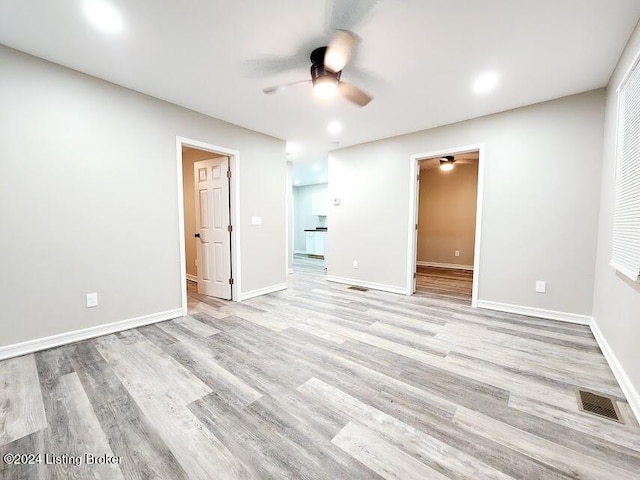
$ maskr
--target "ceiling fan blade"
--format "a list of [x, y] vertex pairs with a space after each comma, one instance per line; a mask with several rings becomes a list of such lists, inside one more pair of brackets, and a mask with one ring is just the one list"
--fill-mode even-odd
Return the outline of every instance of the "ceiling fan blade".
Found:
[[350, 31], [344, 30], [337, 30], [329, 44], [325, 54], [324, 63], [325, 67], [333, 72], [340, 72], [348, 63], [352, 56], [354, 47], [359, 43], [359, 37]]
[[371, 12], [379, 0], [326, 0], [325, 32], [329, 33], [339, 29], [353, 30], [358, 25], [364, 22], [370, 16]]
[[362, 107], [367, 105], [373, 98], [358, 88], [350, 84], [344, 82], [340, 82], [339, 87], [339, 93], [347, 99], [352, 102]]
[[262, 89], [265, 94], [273, 94], [284, 89], [300, 84], [307, 83], [311, 83], [311, 80], [301, 80], [299, 81], [293, 82], [270, 87]]

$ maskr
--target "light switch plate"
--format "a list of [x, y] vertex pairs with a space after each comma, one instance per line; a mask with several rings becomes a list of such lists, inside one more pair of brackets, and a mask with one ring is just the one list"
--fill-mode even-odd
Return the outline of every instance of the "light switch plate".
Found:
[[333, 205], [338, 206], [339, 206], [341, 201], [340, 202], [340, 198], [336, 197], [334, 198], [333, 199]]
[[260, 225], [262, 224], [262, 220], [261, 217], [254, 217], [256, 216], [252, 217], [252, 225]]
[[536, 292], [539, 293], [546, 293], [546, 282], [544, 281], [536, 281]]
[[457, 250], [455, 252], [455, 257], [459, 257], [460, 256], [460, 252], [461, 251]]
[[96, 293], [90, 293], [86, 295], [86, 306], [87, 308], [96, 307], [98, 306], [98, 294]]

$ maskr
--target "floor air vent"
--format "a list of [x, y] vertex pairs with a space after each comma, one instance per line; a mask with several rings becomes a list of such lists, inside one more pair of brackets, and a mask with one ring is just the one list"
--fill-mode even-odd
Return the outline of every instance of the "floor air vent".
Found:
[[348, 289], [364, 292], [368, 291], [369, 289], [364, 287], [356, 286], [352, 286], [354, 285], [348, 287]]
[[622, 423], [617, 407], [613, 400], [610, 398], [596, 393], [584, 390], [578, 390], [577, 393], [579, 408], [583, 411], [588, 412], [603, 417]]

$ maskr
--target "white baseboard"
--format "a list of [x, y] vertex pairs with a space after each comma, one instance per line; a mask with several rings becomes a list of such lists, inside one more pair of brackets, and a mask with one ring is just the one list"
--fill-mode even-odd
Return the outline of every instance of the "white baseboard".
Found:
[[360, 280], [333, 276], [327, 275], [326, 278], [327, 280], [332, 282], [351, 285], [363, 287], [393, 293], [405, 295], [409, 295], [412, 293], [408, 293], [406, 287], [401, 287], [382, 284]]
[[24, 342], [0, 347], [0, 360], [23, 355], [92, 338], [138, 327], [183, 316], [183, 309], [179, 308], [171, 310], [97, 326], [54, 335]]
[[189, 274], [186, 274], [186, 279], [197, 283], [198, 281], [198, 280], [197, 276]]
[[294, 272], [293, 268], [288, 268], [287, 273], [289, 274], [293, 274]]
[[481, 300], [478, 300], [477, 307], [492, 310], [529, 316], [583, 325], [590, 325], [592, 318], [591, 316], [562, 312], [531, 307]]
[[285, 283], [280, 284], [253, 290], [251, 291], [241, 293], [240, 297], [240, 301], [242, 301], [259, 296], [287, 289], [288, 285]]
[[632, 383], [607, 341], [594, 319], [592, 319], [589, 325], [594, 336], [601, 350], [630, 406], [638, 421], [640, 421], [640, 394]]
[[430, 267], [444, 268], [462, 270], [469, 271], [473, 271], [474, 269], [473, 265], [462, 265], [458, 264], [440, 263], [433, 262], [417, 261], [417, 266]]

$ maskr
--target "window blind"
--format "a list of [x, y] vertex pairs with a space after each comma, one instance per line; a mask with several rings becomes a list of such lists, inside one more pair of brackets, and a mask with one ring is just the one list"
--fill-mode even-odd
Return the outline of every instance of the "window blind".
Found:
[[616, 175], [616, 189], [613, 237], [612, 266], [625, 275], [635, 281], [640, 281], [640, 65], [636, 63], [619, 88], [617, 168]]

